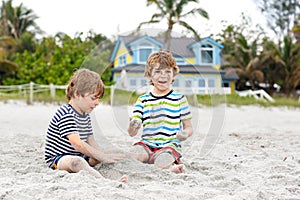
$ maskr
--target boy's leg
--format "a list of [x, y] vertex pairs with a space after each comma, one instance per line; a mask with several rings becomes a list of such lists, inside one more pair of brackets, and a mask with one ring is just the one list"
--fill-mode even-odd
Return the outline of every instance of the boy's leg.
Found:
[[86, 170], [87, 171], [92, 175], [96, 177], [103, 178], [103, 177], [98, 171], [91, 167], [85, 159], [79, 156], [76, 156], [66, 155], [62, 157], [61, 157], [58, 162], [57, 165], [57, 169], [69, 171], [67, 172], [78, 172], [82, 170]]
[[175, 164], [173, 165], [172, 165], [170, 169], [172, 171], [170, 172], [179, 173], [183, 173], [184, 171], [184, 164]]
[[[82, 170], [86, 170], [88, 172], [92, 175], [99, 178], [104, 178], [99, 172], [89, 165], [89, 164], [83, 157], [77, 156], [65, 155], [58, 160], [57, 165], [57, 169], [69, 171], [67, 172], [78, 172]], [[126, 183], [128, 182], [128, 177], [125, 175], [123, 175], [120, 179], [121, 182]], [[90, 158], [89, 157], [89, 162], [93, 162], [91, 163], [96, 165], [100, 162], [94, 159]]]
[[170, 147], [166, 147], [161, 149], [154, 154], [154, 163], [156, 167], [163, 169], [169, 169], [173, 172], [176, 173], [180, 173], [184, 172], [184, 165], [182, 164], [178, 164], [180, 161], [180, 154]]
[[175, 159], [171, 154], [167, 152], [162, 152], [164, 153], [161, 153], [156, 156], [155, 155], [154, 165], [159, 168], [163, 169], [167, 169], [168, 168], [172, 165], [174, 164], [175, 160]]
[[99, 161], [90, 157], [89, 159], [88, 157], [88, 164], [93, 167], [100, 163]]
[[148, 162], [149, 158], [149, 153], [145, 148], [144, 146], [137, 144], [132, 147], [132, 150], [131, 157], [141, 162], [146, 163]]

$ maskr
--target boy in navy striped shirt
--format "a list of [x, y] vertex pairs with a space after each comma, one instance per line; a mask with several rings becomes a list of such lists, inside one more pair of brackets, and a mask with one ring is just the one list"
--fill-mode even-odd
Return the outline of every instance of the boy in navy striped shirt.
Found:
[[[103, 97], [104, 93], [104, 86], [101, 80], [100, 75], [87, 69], [78, 69], [70, 79], [66, 91], [66, 96], [69, 102], [58, 109], [51, 120], [49, 124], [46, 136], [45, 151], [45, 160], [48, 166], [53, 169], [65, 170], [69, 172], [77, 172], [84, 170], [97, 177], [103, 178], [103, 176], [96, 170], [92, 167], [101, 162], [106, 163], [113, 163], [123, 158], [122, 154], [109, 154], [103, 151], [99, 146], [93, 136], [93, 132], [91, 123], [91, 119], [89, 114], [95, 107], [99, 105], [99, 98]], [[127, 182], [127, 177], [122, 175], [121, 182]]]
[[141, 140], [134, 144], [134, 150], [133, 157], [138, 160], [144, 163], [155, 164], [158, 168], [165, 169], [169, 168], [172, 172], [181, 173], [184, 171], [184, 166], [180, 161], [182, 156], [181, 141], [185, 140], [192, 135], [193, 131], [191, 121], [192, 117], [186, 97], [173, 91], [171, 85], [179, 71], [175, 58], [170, 53], [163, 51], [150, 54], [146, 64], [145, 76], [150, 80], [150, 84], [153, 85], [153, 90], [139, 97], [134, 106], [128, 130], [129, 135], [133, 137], [137, 134], [138, 130], [143, 126], [143, 131]]

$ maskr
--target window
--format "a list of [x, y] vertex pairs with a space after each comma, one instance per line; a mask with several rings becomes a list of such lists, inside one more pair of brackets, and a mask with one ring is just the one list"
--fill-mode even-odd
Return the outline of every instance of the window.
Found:
[[185, 62], [184, 58], [180, 57], [175, 57], [176, 63], [179, 64], [185, 64]]
[[151, 49], [140, 49], [139, 52], [139, 62], [145, 63], [148, 58], [149, 54], [150, 55], [152, 51]]
[[223, 87], [229, 87], [229, 83], [228, 82], [224, 82], [223, 85]]
[[208, 44], [205, 44], [201, 46], [201, 63], [208, 64], [213, 64], [213, 48], [212, 46]]
[[147, 80], [143, 79], [141, 81], [141, 86], [147, 86]]
[[192, 81], [190, 80], [186, 80], [185, 83], [185, 87], [192, 87]]
[[119, 58], [119, 66], [125, 66], [126, 64], [126, 55], [124, 54], [122, 55], [120, 55]]
[[205, 80], [201, 78], [201, 79], [198, 80], [198, 87], [205, 87]]
[[137, 84], [136, 79], [130, 79], [130, 86], [136, 86]]
[[209, 79], [208, 82], [208, 87], [213, 88], [215, 87], [215, 80], [213, 79]]
[[150, 44], [152, 43], [144, 42], [139, 45], [138, 54], [138, 62], [141, 63], [146, 63], [147, 60], [149, 56], [152, 52], [153, 50], [153, 46]]

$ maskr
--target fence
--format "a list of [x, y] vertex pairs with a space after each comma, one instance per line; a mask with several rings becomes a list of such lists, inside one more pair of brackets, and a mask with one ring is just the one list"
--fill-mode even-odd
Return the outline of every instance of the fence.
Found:
[[[51, 84], [47, 85], [37, 84], [33, 82], [31, 82], [27, 84], [18, 85], [14, 85], [6, 86], [0, 85], [0, 98], [1, 96], [10, 97], [24, 97], [28, 98], [29, 104], [32, 104], [34, 101], [34, 94], [39, 93], [45, 92], [49, 92], [50, 93], [50, 97], [53, 101], [56, 97], [56, 91], [59, 90], [65, 90], [67, 86], [65, 85], [57, 85]], [[230, 88], [182, 88], [174, 87], [175, 90], [184, 94], [230, 94]], [[136, 88], [126, 89], [118, 88], [115, 86], [106, 86], [106, 88], [110, 87], [110, 102], [113, 102], [114, 98], [114, 89], [118, 89], [126, 91], [134, 91], [138, 93], [143, 93], [149, 91], [149, 87]]]
[[[34, 100], [34, 94], [37, 93], [48, 92], [50, 93], [50, 97], [53, 101], [56, 97], [56, 90], [65, 90], [67, 86], [68, 85], [57, 85], [51, 84], [47, 85], [37, 84], [33, 82], [31, 82], [27, 84], [16, 85], [12, 85], [6, 86], [0, 85], [0, 97], [18, 97], [16, 98], [23, 97], [28, 97], [29, 104], [33, 104]], [[110, 100], [110, 102], [113, 102], [115, 86], [105, 86], [106, 88], [110, 87], [111, 91]]]
[[[44, 85], [38, 84], [31, 82], [27, 84], [18, 85], [14, 85], [6, 86], [0, 85], [0, 98], [1, 96], [10, 97], [28, 97], [29, 95], [29, 104], [32, 104], [34, 101], [34, 94], [36, 93], [47, 92], [47, 90], [50, 94], [50, 98], [54, 100], [56, 97], [56, 90], [64, 90], [66, 89], [66, 85], [53, 85], [55, 84]], [[230, 92], [229, 88], [219, 88], [218, 90], [214, 88], [211, 88], [211, 90], [204, 91], [196, 90], [195, 92], [195, 88], [190, 88], [189, 90], [185, 88], [173, 88], [180, 91], [181, 92], [185, 93], [190, 94], [191, 92], [195, 94], [208, 94], [206, 93], [215, 94], [229, 94]], [[245, 96], [249, 95], [252, 96], [257, 99], [265, 99], [269, 101], [274, 102], [274, 99], [268, 94], [263, 90], [254, 91], [250, 90], [246, 90], [248, 91], [236, 92], [241, 96]], [[112, 85], [110, 88], [110, 102], [113, 102], [114, 98], [114, 91], [116, 87]], [[145, 91], [150, 89], [147, 87], [143, 87], [141, 91], [138, 92], [147, 92]]]
[[252, 96], [256, 99], [261, 100], [267, 100], [271, 102], [275, 102], [275, 101], [268, 93], [261, 89], [261, 90], [252, 91], [254, 90], [239, 91], [241, 92], [235, 92], [240, 96]]
[[0, 96], [11, 97], [25, 97], [29, 96], [29, 103], [32, 104], [34, 100], [34, 93], [40, 93], [42, 92], [49, 91], [51, 99], [55, 99], [57, 89], [61, 89], [65, 90], [66, 89], [66, 85], [55, 85], [51, 84], [47, 85], [36, 84], [36, 83], [31, 82], [27, 84], [18, 85], [14, 85], [6, 86], [0, 85]]

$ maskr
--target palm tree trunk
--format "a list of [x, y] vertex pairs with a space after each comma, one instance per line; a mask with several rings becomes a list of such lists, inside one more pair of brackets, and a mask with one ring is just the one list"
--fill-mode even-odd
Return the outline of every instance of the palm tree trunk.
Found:
[[168, 29], [165, 34], [165, 41], [164, 48], [166, 51], [170, 51], [171, 42], [170, 39], [171, 41], [171, 36], [173, 25], [170, 25], [169, 23]]

